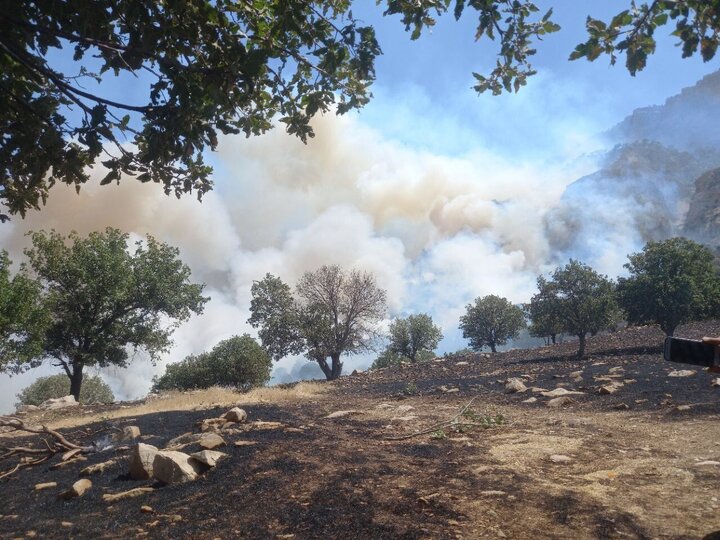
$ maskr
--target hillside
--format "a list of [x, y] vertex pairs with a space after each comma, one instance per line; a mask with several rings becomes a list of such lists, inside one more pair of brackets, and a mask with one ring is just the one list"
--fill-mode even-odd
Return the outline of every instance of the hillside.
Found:
[[[89, 456], [87, 460], [51, 470], [60, 457], [39, 466], [22, 469], [2, 482], [0, 529], [2, 537], [169, 538], [702, 538], [720, 531], [718, 489], [720, 478], [720, 399], [710, 374], [700, 371], [675, 377], [685, 366], [668, 364], [660, 358], [661, 332], [645, 326], [589, 339], [589, 357], [577, 360], [572, 342], [536, 349], [438, 359], [421, 365], [355, 374], [332, 383], [303, 383], [287, 389], [264, 390], [244, 396], [218, 391], [185, 394], [139, 403], [63, 413], [31, 413], [26, 422], [54, 425], [68, 438], [85, 445], [131, 424], [140, 428], [142, 441], [162, 447], [179, 434], [200, 431], [197, 422], [220, 415], [237, 402], [248, 412], [249, 421], [219, 432], [228, 444], [218, 449], [230, 456], [193, 482], [168, 486], [128, 479], [127, 443]], [[81, 468], [115, 459], [105, 471], [91, 476], [92, 488], [81, 498], [58, 500], [56, 495], [77, 480]], [[681, 327], [678, 336], [720, 335], [720, 321]], [[136, 497], [107, 502], [102, 497], [139, 487], [152, 488]], [[427, 428], [453, 418], [465, 406], [464, 428]], [[529, 389], [520, 393], [505, 393], [506, 379], [519, 377]], [[37, 436], [23, 439], [5, 434], [2, 444], [39, 444]], [[556, 409], [542, 390], [569, 394]], [[58, 487], [37, 491], [34, 484], [53, 481]], [[603, 387], [613, 386], [613, 393], [599, 393]], [[182, 451], [199, 450], [194, 442]]]

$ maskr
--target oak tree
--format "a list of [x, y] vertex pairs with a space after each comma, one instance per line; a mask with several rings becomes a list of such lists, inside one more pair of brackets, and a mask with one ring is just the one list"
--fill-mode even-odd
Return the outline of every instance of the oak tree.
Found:
[[517, 337], [521, 329], [525, 327], [525, 321], [523, 312], [521, 308], [512, 304], [508, 299], [494, 295], [476, 298], [474, 304], [466, 305], [466, 314], [460, 317], [460, 327], [463, 331], [463, 337], [469, 340], [469, 344], [472, 349], [478, 351], [487, 345], [493, 353], [497, 352], [497, 346], [504, 345], [509, 340]]
[[388, 351], [397, 355], [408, 358], [413, 363], [417, 362], [419, 353], [434, 351], [443, 336], [440, 328], [434, 324], [432, 318], [426, 314], [411, 315], [406, 318], [397, 318], [389, 326], [389, 340]]

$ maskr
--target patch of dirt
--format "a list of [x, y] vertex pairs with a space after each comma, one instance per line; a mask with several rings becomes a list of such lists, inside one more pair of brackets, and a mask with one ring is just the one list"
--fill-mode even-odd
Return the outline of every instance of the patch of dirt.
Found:
[[[3, 483], [0, 493], [0, 533], [3, 537], [88, 538], [440, 538], [701, 538], [720, 530], [720, 464], [720, 413], [720, 389], [711, 387], [712, 377], [701, 370], [689, 377], [668, 377], [677, 366], [661, 361], [662, 334], [653, 327], [630, 329], [589, 339], [587, 358], [575, 359], [573, 342], [532, 350], [444, 359], [423, 364], [344, 377], [308, 397], [244, 405], [250, 419], [282, 423], [281, 427], [243, 431], [228, 437], [227, 459], [193, 483], [163, 487], [126, 479], [125, 452], [108, 451], [89, 456], [88, 461], [49, 471], [55, 461], [18, 472]], [[176, 435], [195, 430], [195, 422], [225, 412], [223, 407], [141, 413], [131, 408], [87, 425], [61, 430], [64, 434], [85, 445], [96, 435], [88, 434], [109, 426], [138, 425], [149, 443], [161, 446]], [[505, 422], [490, 428], [445, 429], [398, 441], [387, 438], [410, 434], [449, 419], [472, 399], [473, 418], [501, 415]], [[81, 468], [117, 456], [122, 459], [107, 471], [92, 477], [93, 487], [83, 498], [65, 501], [55, 497], [75, 481]], [[532, 387], [584, 392], [565, 408], [548, 408], [546, 398]], [[141, 497], [104, 503], [101, 495], [146, 486], [157, 488]], [[679, 336], [720, 335], [720, 324], [711, 322], [683, 327]], [[504, 380], [520, 376], [529, 388], [525, 393], [504, 394]], [[609, 380], [622, 383], [612, 395], [597, 393]], [[35, 492], [34, 484], [56, 481], [58, 488]], [[360, 411], [328, 419], [336, 411]], [[153, 512], [141, 512], [142, 505], [152, 506]], [[677, 405], [690, 405], [689, 410], [677, 411]], [[538, 401], [523, 404], [531, 395]]]

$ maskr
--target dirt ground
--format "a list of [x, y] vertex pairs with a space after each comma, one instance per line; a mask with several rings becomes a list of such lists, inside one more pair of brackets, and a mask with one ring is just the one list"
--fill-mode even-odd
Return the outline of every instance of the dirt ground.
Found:
[[[363, 538], [720, 538], [720, 388], [712, 387], [713, 377], [703, 371], [684, 377], [669, 376], [673, 370], [694, 368], [666, 363], [660, 357], [661, 332], [653, 328], [636, 328], [590, 339], [587, 358], [573, 358], [573, 342], [534, 350], [439, 359], [426, 364], [351, 375], [313, 392], [296, 392], [291, 399], [243, 400], [250, 419], [282, 423], [278, 425], [259, 424], [225, 437], [229, 446], [220, 449], [231, 456], [195, 482], [164, 487], [127, 479], [126, 452], [115, 449], [91, 455], [87, 461], [50, 471], [50, 463], [20, 471], [3, 482], [0, 489], [0, 536], [10, 538]], [[34, 418], [71, 426], [61, 431], [78, 442], [88, 442], [107, 426], [138, 425], [146, 442], [160, 446], [179, 434], [198, 429], [194, 422], [223, 413], [228, 406], [197, 405], [196, 395], [192, 410], [149, 412], [141, 406], [93, 411], [86, 426], [76, 412], [71, 420]], [[93, 487], [84, 497], [62, 502], [56, 494], [76, 481], [80, 468], [116, 457], [122, 458], [111, 469], [92, 477]], [[491, 427], [447, 428], [416, 436], [409, 435], [455, 416], [472, 399], [465, 419], [477, 424], [488, 418], [502, 419]], [[553, 409], [538, 388], [571, 390], [573, 402]], [[145, 495], [108, 504], [101, 496], [141, 486], [157, 488]], [[678, 336], [720, 335], [720, 324], [713, 322], [683, 327]], [[505, 394], [505, 379], [521, 377], [529, 389], [523, 393]], [[601, 395], [598, 388], [614, 381], [622, 384], [614, 394]], [[57, 489], [34, 491], [35, 483], [57, 481]], [[346, 413], [333, 419], [326, 416], [340, 410]], [[150, 513], [140, 512], [143, 505], [153, 507]]]

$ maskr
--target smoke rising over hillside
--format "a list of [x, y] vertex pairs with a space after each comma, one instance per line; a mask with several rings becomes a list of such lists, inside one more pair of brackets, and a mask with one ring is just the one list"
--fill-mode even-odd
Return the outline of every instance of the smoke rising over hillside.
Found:
[[[0, 227], [0, 243], [19, 262], [29, 230], [48, 229], [85, 233], [111, 225], [141, 237], [147, 233], [180, 248], [182, 259], [191, 267], [194, 280], [205, 282], [211, 299], [203, 313], [175, 332], [175, 348], [156, 368], [139, 355], [128, 369], [103, 371], [119, 398], [139, 397], [147, 393], [152, 375], [163, 370], [165, 364], [207, 349], [228, 336], [253, 331], [247, 324], [251, 283], [270, 272], [293, 284], [302, 273], [328, 263], [372, 271], [388, 294], [390, 316], [427, 311], [444, 328], [443, 351], [464, 347], [456, 323], [466, 304], [478, 295], [499, 294], [517, 303], [528, 301], [534, 290], [536, 277], [573, 255], [613, 275], [620, 272], [626, 254], [651, 237], [671, 235], [680, 224], [692, 181], [703, 169], [678, 151], [670, 154], [651, 144], [607, 154], [554, 156], [546, 162], [526, 162], [480, 150], [458, 157], [418, 150], [388, 139], [351, 117], [326, 116], [315, 122], [317, 137], [305, 145], [279, 130], [251, 139], [225, 138], [216, 157], [216, 189], [200, 203], [190, 196], [179, 200], [164, 196], [158, 187], [124, 179], [119, 186], [84, 186], [79, 196], [67, 186], [56, 186], [44, 210]], [[35, 378], [39, 372], [17, 379], [2, 378], [2, 384], [13, 389], [0, 405], [7, 410], [15, 392]], [[299, 375], [297, 358], [280, 362], [276, 376]], [[368, 358], [346, 360], [348, 367], [368, 365]], [[647, 152], [660, 152], [661, 164]]]

